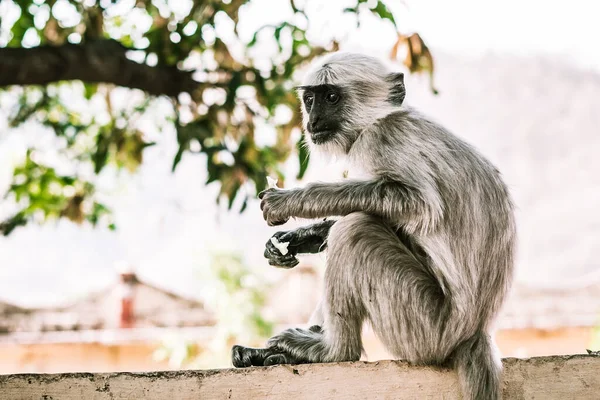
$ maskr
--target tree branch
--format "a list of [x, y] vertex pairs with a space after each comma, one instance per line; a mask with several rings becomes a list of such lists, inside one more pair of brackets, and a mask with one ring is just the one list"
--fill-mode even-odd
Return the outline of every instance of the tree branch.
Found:
[[42, 46], [31, 48], [0, 48], [0, 86], [19, 85], [45, 85], [52, 82], [67, 80], [77, 80], [96, 83], [110, 83], [120, 86], [144, 90], [152, 95], [176, 96], [182, 92], [190, 93], [202, 83], [192, 80], [191, 72], [181, 71], [175, 67], [159, 66], [152, 67], [129, 60], [125, 54], [127, 49], [115, 40], [95, 40], [80, 44], [66, 44], [59, 46]]

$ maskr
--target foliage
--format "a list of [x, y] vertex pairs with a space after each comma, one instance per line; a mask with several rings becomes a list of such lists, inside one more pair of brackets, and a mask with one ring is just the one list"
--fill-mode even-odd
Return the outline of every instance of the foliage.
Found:
[[[114, 39], [129, 49], [131, 58], [151, 66], [166, 66], [185, 71], [193, 70], [199, 87], [191, 93], [184, 93], [166, 103], [169, 110], [163, 113], [163, 124], [157, 123], [159, 130], [175, 129], [179, 147], [171, 164], [174, 171], [186, 153], [200, 153], [206, 155], [207, 183], [220, 184], [219, 200], [226, 199], [230, 209], [241, 192], [241, 212], [252, 194], [264, 189], [267, 175], [277, 176], [283, 184], [284, 177], [279, 166], [293, 153], [297, 154], [299, 165], [298, 179], [302, 178], [309, 161], [308, 154], [301, 145], [299, 105], [292, 86], [295, 71], [314, 57], [339, 48], [334, 40], [323, 47], [310, 42], [307, 35], [309, 23], [306, 13], [291, 0], [289, 4], [294, 15], [293, 23], [288, 21], [262, 27], [248, 40], [243, 40], [238, 33], [240, 18], [249, 0], [201, 0], [174, 2], [163, 0], [53, 0], [44, 2], [37, 0], [5, 0], [3, 10], [13, 10], [18, 17], [10, 19], [7, 11], [1, 19], [0, 43], [12, 47], [25, 47], [84, 43], [95, 40]], [[66, 217], [74, 221], [100, 222], [115, 227], [107, 216], [111, 211], [97, 199], [94, 188], [98, 175], [107, 169], [134, 171], [143, 161], [144, 149], [154, 144], [141, 122], [155, 113], [160, 98], [147, 96], [139, 91], [85, 82], [54, 82], [42, 87], [10, 87], [0, 92], [0, 96], [19, 96], [19, 101], [10, 116], [10, 127], [14, 128], [32, 121], [42, 124], [63, 140], [62, 158], [76, 171], [92, 168], [95, 174], [56, 175], [52, 166], [32, 162], [29, 156], [15, 171], [14, 177], [34, 175], [38, 185], [13, 183], [6, 196], [22, 203], [23, 207], [11, 218], [0, 224], [0, 231], [6, 234], [27, 221], [37, 212], [45, 218]], [[371, 13], [396, 26], [394, 16], [382, 1], [357, 0], [356, 5], [343, 11], [357, 15], [361, 12]], [[258, 43], [275, 40], [278, 50], [269, 60], [253, 53]], [[271, 145], [259, 144], [257, 126], [259, 122], [276, 128]], [[28, 190], [51, 181], [54, 192], [44, 186], [41, 195]]]
[[10, 188], [17, 202], [22, 202], [26, 196], [27, 202], [14, 220], [23, 221], [24, 216], [38, 212], [45, 218], [50, 216], [57, 217], [66, 217], [81, 224], [85, 218], [95, 225], [102, 217], [106, 217], [109, 229], [114, 229], [114, 225], [110, 220], [107, 209], [103, 204], [88, 200], [93, 196], [94, 188], [89, 182], [77, 180], [76, 177], [59, 175], [54, 169], [35, 162], [32, 157], [32, 151], [28, 150], [24, 165], [17, 166], [14, 171], [15, 178]]
[[228, 367], [230, 363], [230, 350], [233, 344], [242, 343], [259, 346], [272, 334], [274, 326], [273, 322], [264, 317], [264, 308], [267, 300], [266, 295], [270, 286], [256, 279], [256, 274], [243, 261], [238, 255], [225, 253], [213, 254], [211, 267], [203, 271], [210, 275], [201, 277], [204, 285], [212, 288], [211, 295], [206, 304], [215, 314], [217, 323], [212, 330], [209, 340], [200, 342], [182, 340], [177, 337], [167, 338], [156, 351], [154, 356], [158, 360], [168, 360], [171, 367], [176, 368], [205, 368]]

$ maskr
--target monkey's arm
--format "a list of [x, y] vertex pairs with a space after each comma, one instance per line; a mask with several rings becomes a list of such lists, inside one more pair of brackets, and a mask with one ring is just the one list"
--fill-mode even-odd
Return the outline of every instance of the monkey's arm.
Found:
[[[311, 254], [318, 253], [326, 249], [327, 243], [327, 237], [330, 229], [336, 220], [326, 220], [321, 222], [289, 231], [276, 232], [266, 243], [264, 255], [269, 261], [270, 266], [271, 265], [287, 268], [295, 267], [299, 262], [295, 256], [298, 254]], [[287, 243], [287, 248], [288, 252], [284, 255], [273, 242], [274, 238], [280, 243]]]
[[407, 229], [412, 231], [433, 229], [442, 216], [443, 210], [442, 203], [436, 190], [416, 187], [399, 181], [381, 178], [367, 181], [347, 181], [336, 183], [312, 183], [303, 188], [287, 190], [270, 189], [260, 194], [263, 216], [269, 225], [276, 225], [286, 222], [290, 217], [307, 218], [320, 218], [330, 216], [344, 216], [354, 212], [361, 211], [378, 215], [395, 223], [401, 224]]

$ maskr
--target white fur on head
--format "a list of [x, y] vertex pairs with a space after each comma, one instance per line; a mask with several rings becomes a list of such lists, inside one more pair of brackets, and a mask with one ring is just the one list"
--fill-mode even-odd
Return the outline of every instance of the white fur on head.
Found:
[[303, 81], [303, 85], [336, 84], [348, 83], [354, 81], [360, 81], [369, 82], [375, 84], [384, 82], [386, 78], [391, 72], [385, 64], [380, 60], [374, 57], [358, 53], [342, 52], [336, 52], [324, 56], [316, 60], [310, 68]]
[[[345, 88], [349, 95], [344, 99], [346, 106], [341, 115], [344, 121], [342, 129], [332, 140], [316, 147], [309, 139], [309, 145], [311, 150], [325, 153], [329, 155], [344, 155], [364, 129], [392, 112], [397, 110], [399, 106], [390, 102], [390, 93], [396, 84], [390, 77], [395, 73], [380, 60], [374, 57], [358, 53], [342, 52], [337, 52], [325, 56], [316, 60], [308, 71], [303, 80], [303, 86], [329, 84], [341, 86]], [[302, 103], [303, 125], [306, 134], [310, 139], [310, 134], [306, 128], [308, 121], [308, 114]]]

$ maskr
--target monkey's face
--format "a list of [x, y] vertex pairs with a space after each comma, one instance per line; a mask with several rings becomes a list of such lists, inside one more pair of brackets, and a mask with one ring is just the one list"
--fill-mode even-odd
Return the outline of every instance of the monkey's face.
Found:
[[343, 128], [343, 113], [345, 98], [343, 89], [338, 86], [327, 84], [312, 86], [303, 86], [302, 100], [304, 108], [305, 120], [305, 128], [309, 135], [312, 142], [317, 145], [321, 145], [334, 140]]

